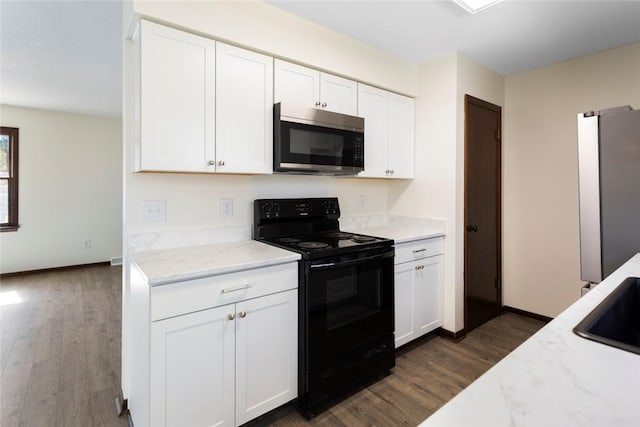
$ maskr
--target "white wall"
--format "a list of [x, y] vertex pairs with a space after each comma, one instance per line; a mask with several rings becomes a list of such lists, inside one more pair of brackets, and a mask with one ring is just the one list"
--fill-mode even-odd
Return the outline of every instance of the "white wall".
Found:
[[[124, 172], [124, 210], [123, 229], [125, 245], [123, 252], [126, 258], [126, 235], [154, 231], [168, 231], [252, 224], [252, 200], [261, 197], [339, 196], [343, 217], [384, 213], [388, 211], [387, 184], [386, 180], [303, 176], [260, 176], [187, 174], [133, 173], [134, 149], [132, 135], [133, 114], [132, 105], [131, 46], [125, 41], [124, 51], [124, 70], [123, 123], [125, 167]], [[192, 31], [233, 44], [260, 51], [273, 56], [294, 61], [408, 95], [415, 95], [417, 84], [417, 66], [261, 2], [198, 2], [134, 1], [124, 7], [125, 31], [130, 28], [131, 14]], [[129, 316], [129, 287], [126, 263], [123, 272], [123, 302], [122, 383], [123, 393], [126, 398], [129, 392], [129, 336], [127, 327]], [[162, 224], [149, 224], [142, 221], [142, 200], [167, 200], [167, 221]], [[224, 218], [219, 215], [220, 198], [234, 198], [234, 217]], [[358, 201], [361, 195], [368, 197], [366, 209], [360, 209]]]
[[391, 182], [389, 189], [389, 204], [391, 214], [440, 218], [447, 220], [444, 253], [444, 328], [454, 332], [462, 327], [456, 328], [456, 283], [455, 248], [456, 141], [456, 94], [457, 54], [452, 54], [420, 66], [418, 93], [415, 105], [415, 178], [410, 181]]
[[409, 95], [414, 95], [417, 81], [416, 65], [361, 42], [355, 40], [260, 1], [143, 1], [133, 0], [133, 11], [140, 16], [145, 16], [159, 22], [163, 22], [237, 45], [264, 52], [272, 56], [288, 59], [384, 88]]
[[548, 316], [556, 316], [580, 296], [579, 243], [578, 182], [576, 116], [581, 112], [628, 104], [640, 109], [640, 44], [635, 44], [508, 77], [506, 81], [506, 106], [504, 118], [503, 158], [504, 172], [503, 238], [504, 304]]
[[460, 331], [464, 326], [463, 224], [464, 214], [464, 95], [469, 94], [501, 106], [504, 102], [504, 78], [460, 54], [454, 53], [419, 67], [419, 86], [416, 102], [416, 175], [414, 181], [390, 184], [389, 195], [390, 210], [392, 214], [442, 218], [447, 222], [444, 263], [444, 328], [450, 331]]
[[[122, 153], [121, 120], [115, 119], [48, 111], [2, 105], [0, 111], [2, 126], [19, 127], [19, 231], [0, 233], [0, 272], [6, 273], [106, 261], [121, 256], [121, 165]], [[83, 243], [91, 239], [91, 249], [85, 249]]]
[[[306, 176], [250, 176], [193, 174], [129, 173], [133, 168], [133, 145], [127, 142], [125, 146], [127, 162], [125, 180], [125, 232], [129, 234], [152, 231], [173, 230], [252, 224], [252, 200], [263, 197], [326, 196], [337, 195], [340, 199], [343, 216], [387, 213], [387, 181]], [[404, 93], [415, 93], [417, 67], [383, 52], [319, 26], [262, 2], [133, 2], [134, 13], [158, 21], [184, 28], [272, 55], [294, 60]], [[142, 222], [142, 200], [167, 200], [167, 221], [161, 225]], [[234, 198], [234, 216], [229, 218], [220, 217], [220, 198]], [[367, 207], [361, 210], [357, 203], [360, 194], [367, 197]]]

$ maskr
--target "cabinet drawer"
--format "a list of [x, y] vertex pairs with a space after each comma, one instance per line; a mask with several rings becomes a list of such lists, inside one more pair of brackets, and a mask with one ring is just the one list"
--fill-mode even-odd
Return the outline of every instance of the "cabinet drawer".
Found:
[[436, 238], [431, 238], [397, 245], [395, 249], [395, 264], [398, 264], [432, 256], [442, 254], [443, 252], [443, 237], [438, 237]]
[[298, 263], [288, 263], [279, 265], [249, 270], [152, 287], [151, 292], [150, 316], [152, 321], [158, 320], [254, 298], [298, 287]]

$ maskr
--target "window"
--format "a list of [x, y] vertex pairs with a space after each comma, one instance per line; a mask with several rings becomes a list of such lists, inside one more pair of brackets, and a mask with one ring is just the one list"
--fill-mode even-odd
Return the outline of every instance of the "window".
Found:
[[1, 127], [0, 134], [0, 231], [14, 231], [18, 229], [18, 128]]

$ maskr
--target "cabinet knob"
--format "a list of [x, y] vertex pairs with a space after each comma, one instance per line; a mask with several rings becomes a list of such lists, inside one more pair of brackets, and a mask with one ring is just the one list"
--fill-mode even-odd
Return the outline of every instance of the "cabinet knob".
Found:
[[388, 168], [386, 171], [385, 169], [385, 173], [387, 176], [390, 172], [390, 171]]
[[227, 319], [231, 321], [235, 319], [235, 315], [233, 314], [228, 314], [227, 317]]
[[210, 166], [214, 166], [215, 165], [215, 161], [213, 160], [209, 160], [208, 163]]
[[247, 314], [246, 312], [242, 311], [238, 313], [239, 317], [241, 318], [245, 318]]
[[316, 101], [318, 102], [315, 102], [315, 106], [320, 106], [321, 105], [320, 101]]
[[327, 107], [327, 103], [325, 102], [324, 104], [323, 102], [321, 106], [324, 108]]
[[223, 166], [225, 165], [225, 161], [224, 160], [220, 160], [218, 163], [219, 166]]
[[418, 265], [420, 266], [417, 266], [416, 265], [415, 270], [420, 270], [424, 269], [425, 266], [423, 265]]
[[390, 170], [390, 174], [394, 175], [392, 174], [394, 174], [394, 170], [392, 169]]

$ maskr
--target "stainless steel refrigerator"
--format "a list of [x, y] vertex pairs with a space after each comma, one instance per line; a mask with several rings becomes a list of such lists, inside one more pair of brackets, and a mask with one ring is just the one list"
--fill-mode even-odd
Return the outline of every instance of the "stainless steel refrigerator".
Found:
[[634, 110], [630, 105], [598, 111], [578, 114], [579, 187], [580, 201], [580, 225], [581, 279], [588, 282], [597, 283], [601, 281], [640, 250], [640, 110]]

